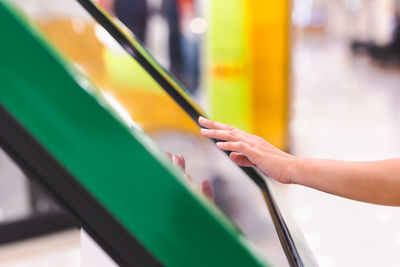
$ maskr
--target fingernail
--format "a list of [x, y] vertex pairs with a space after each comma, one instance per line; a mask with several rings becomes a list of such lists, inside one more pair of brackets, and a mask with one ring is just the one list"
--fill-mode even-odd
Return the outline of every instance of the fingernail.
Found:
[[205, 117], [199, 116], [199, 120], [201, 121], [205, 121], [207, 119], [203, 118]]
[[207, 129], [201, 128], [200, 131], [202, 133], [206, 133], [207, 131]]
[[217, 142], [216, 145], [218, 147], [222, 146], [222, 142]]

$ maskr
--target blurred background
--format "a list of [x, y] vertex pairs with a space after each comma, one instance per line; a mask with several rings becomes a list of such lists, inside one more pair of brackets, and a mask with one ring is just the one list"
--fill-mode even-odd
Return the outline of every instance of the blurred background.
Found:
[[[161, 64], [174, 75], [213, 118], [262, 136], [275, 145], [298, 156], [310, 158], [325, 158], [358, 161], [400, 157], [400, 0], [304, 0], [284, 1], [228, 0], [97, 0], [98, 4], [131, 30]], [[128, 100], [137, 94], [125, 88], [132, 82], [151, 87], [150, 82], [131, 76], [139, 71], [119, 57], [114, 43], [70, 0], [9, 0], [29, 17], [54, 45], [84, 73], [92, 78], [97, 86], [117, 98], [163, 150], [184, 154], [188, 162], [188, 170], [195, 180], [210, 178], [216, 189], [218, 205], [277, 266], [287, 266], [284, 256], [277, 246], [278, 242], [262, 198], [255, 186], [230, 172], [230, 166], [208, 166], [209, 148], [194, 137], [192, 124], [184, 121], [152, 114], [153, 125], [147, 124], [140, 111], [134, 109], [139, 105]], [[273, 183], [273, 191], [285, 216], [292, 217], [291, 227], [296, 227], [303, 236], [320, 266], [400, 266], [400, 209], [391, 207], [384, 207], [348, 200], [294, 185], [280, 185]], [[79, 266], [81, 261], [79, 226], [38, 188], [30, 182], [6, 154], [0, 150], [0, 266]], [[65, 40], [65, 35], [73, 37], [91, 48], [92, 54], [71, 50], [74, 39]], [[102, 55], [105, 60], [99, 63], [96, 51], [101, 46], [109, 47], [110, 52]], [[161, 126], [176, 129], [174, 133], [156, 130]], [[156, 102], [169, 106], [161, 97]], [[189, 152], [200, 148], [200, 152], [195, 155]], [[110, 80], [104, 80], [104, 73], [110, 76]], [[182, 146], [181, 140], [190, 145]]]

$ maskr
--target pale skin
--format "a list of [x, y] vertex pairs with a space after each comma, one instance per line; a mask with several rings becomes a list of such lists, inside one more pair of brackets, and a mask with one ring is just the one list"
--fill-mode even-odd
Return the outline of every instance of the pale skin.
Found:
[[257, 168], [271, 178], [281, 183], [288, 184], [296, 184], [301, 185], [339, 196], [355, 200], [382, 205], [396, 206], [400, 206], [400, 158], [377, 161], [365, 162], [353, 162], [319, 159], [309, 159], [297, 157], [287, 153], [275, 147], [262, 138], [255, 135], [249, 134], [231, 126], [200, 117], [198, 121], [203, 128], [201, 130], [201, 135], [219, 140], [216, 145], [221, 150], [229, 151], [231, 160], [241, 166], [252, 167]]

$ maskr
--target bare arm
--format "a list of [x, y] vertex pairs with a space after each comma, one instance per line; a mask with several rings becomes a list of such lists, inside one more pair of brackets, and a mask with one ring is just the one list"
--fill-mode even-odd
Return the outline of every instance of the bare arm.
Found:
[[246, 133], [231, 126], [209, 120], [203, 118], [199, 118], [199, 123], [207, 129], [202, 129], [201, 134], [204, 136], [225, 141], [217, 143], [217, 147], [223, 150], [232, 151], [230, 156], [233, 161], [242, 166], [251, 166], [257, 168], [274, 179], [282, 183], [290, 183], [299, 184], [332, 194], [360, 201], [378, 204], [387, 205], [400, 206], [400, 159], [395, 159], [371, 162], [351, 162], [317, 159], [304, 159], [292, 156], [276, 148], [260, 137]]
[[298, 184], [314, 188], [321, 191], [352, 199], [376, 204], [396, 206], [400, 206], [400, 158], [395, 159], [367, 162], [348, 162], [331, 160], [313, 159], [297, 159], [296, 163], [296, 167], [292, 169], [292, 182]]

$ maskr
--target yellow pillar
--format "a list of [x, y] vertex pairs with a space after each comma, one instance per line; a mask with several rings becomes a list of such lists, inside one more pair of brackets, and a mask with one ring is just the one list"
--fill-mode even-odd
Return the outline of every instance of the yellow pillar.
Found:
[[273, 144], [288, 151], [288, 145], [289, 75], [289, 1], [255, 0], [209, 0], [210, 11], [209, 15], [210, 27], [207, 44], [207, 85], [209, 104], [212, 117], [217, 120], [230, 124], [263, 137]]
[[250, 44], [252, 68], [253, 72], [252, 81], [252, 132], [265, 138], [271, 143], [283, 149], [288, 150], [289, 98], [289, 1], [256, 0], [247, 1], [249, 6], [250, 32]]

